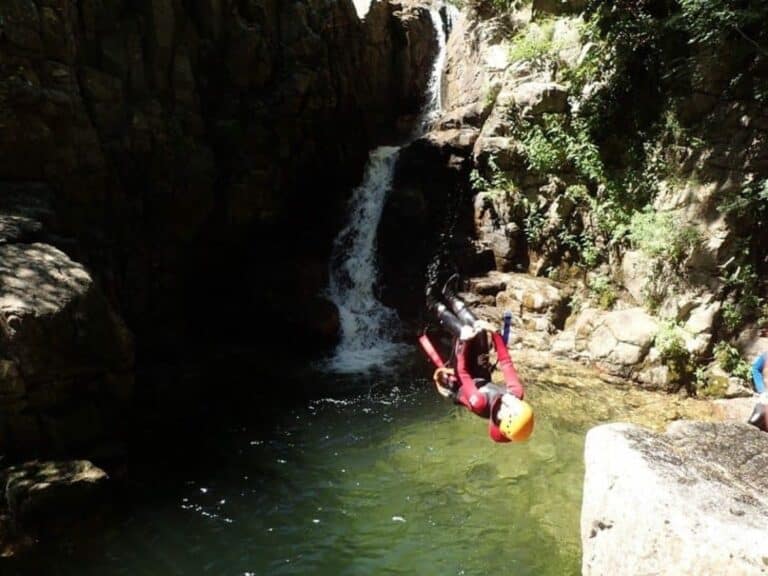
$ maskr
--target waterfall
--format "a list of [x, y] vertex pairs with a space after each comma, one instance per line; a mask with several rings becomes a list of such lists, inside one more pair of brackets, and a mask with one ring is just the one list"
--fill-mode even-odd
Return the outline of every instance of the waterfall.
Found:
[[[348, 222], [335, 239], [331, 257], [328, 295], [340, 311], [341, 339], [332, 358], [326, 362], [326, 369], [341, 373], [365, 372], [375, 368], [386, 368], [408, 346], [394, 341], [399, 325], [399, 319], [395, 311], [385, 306], [376, 298], [375, 291], [378, 273], [376, 258], [376, 237], [387, 194], [391, 188], [400, 147], [384, 146], [375, 149], [370, 153], [362, 182], [353, 192], [349, 202]], [[439, 50], [430, 76], [426, 101], [414, 139], [427, 131], [441, 111], [441, 75], [445, 58], [446, 36], [441, 15], [434, 7], [430, 12], [439, 42]]]
[[439, 117], [442, 110], [442, 88], [441, 83], [446, 53], [447, 33], [443, 33], [444, 28], [442, 19], [439, 11], [434, 8], [430, 10], [430, 15], [438, 40], [438, 53], [433, 64], [427, 89], [427, 100], [419, 123], [417, 137], [428, 131], [435, 120]]
[[371, 0], [353, 0], [353, 3], [358, 16], [361, 20], [365, 18], [370, 8]]

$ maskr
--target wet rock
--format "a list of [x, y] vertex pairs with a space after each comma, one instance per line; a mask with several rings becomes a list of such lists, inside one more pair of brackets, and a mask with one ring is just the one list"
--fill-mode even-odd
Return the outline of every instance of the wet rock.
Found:
[[3, 36], [11, 45], [25, 50], [36, 51], [40, 49], [42, 45], [40, 34], [40, 16], [38, 8], [33, 0], [9, 0], [0, 7], [0, 20]]
[[[55, 225], [48, 233], [80, 239], [77, 256], [92, 263], [94, 273], [146, 346], [166, 356], [210, 336], [212, 346], [221, 344], [218, 334], [230, 332], [226, 319], [245, 312], [233, 310], [254, 295], [274, 291], [259, 273], [223, 274], [250, 256], [262, 233], [284, 254], [258, 253], [253, 269], [288, 267], [303, 238], [312, 238], [310, 249], [316, 259], [326, 261], [343, 200], [362, 167], [371, 144], [394, 138], [393, 121], [404, 114], [416, 115], [421, 106], [437, 42], [428, 9], [419, 2], [376, 2], [365, 22], [358, 19], [350, 2], [326, 2], [317, 0], [225, 2], [218, 0], [122, 2], [14, 0], [0, 4], [0, 181], [41, 183], [56, 191]], [[0, 237], [27, 242], [41, 240], [36, 220], [4, 215]], [[218, 326], [187, 323], [203, 294], [233, 308], [209, 315]], [[316, 193], [317, 189], [335, 189], [334, 197]]]
[[104, 471], [85, 460], [69, 461], [34, 461], [8, 468], [0, 473], [0, 485], [4, 502], [8, 509], [13, 530], [18, 534], [30, 534], [41, 538], [72, 533], [106, 512], [107, 498], [106, 484], [109, 477]]
[[311, 302], [310, 313], [303, 327], [305, 331], [305, 336], [315, 343], [315, 348], [324, 350], [333, 346], [338, 343], [341, 328], [339, 312], [335, 304], [324, 298], [318, 297]]
[[582, 572], [585, 576], [604, 574], [762, 574], [765, 570], [764, 558], [768, 558], [768, 545], [764, 536], [768, 507], [765, 497], [768, 481], [764, 472], [768, 463], [768, 435], [747, 424], [679, 421], [670, 425], [665, 435], [629, 424], [609, 424], [593, 428], [587, 435], [585, 450], [586, 468], [581, 523], [583, 553]]

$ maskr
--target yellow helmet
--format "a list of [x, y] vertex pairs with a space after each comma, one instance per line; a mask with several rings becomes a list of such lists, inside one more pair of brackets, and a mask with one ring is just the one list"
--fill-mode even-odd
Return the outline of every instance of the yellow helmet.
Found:
[[527, 402], [507, 393], [503, 395], [499, 409], [496, 416], [498, 420], [500, 430], [505, 437], [512, 441], [524, 441], [529, 438], [533, 430], [534, 420], [534, 416], [532, 408]]

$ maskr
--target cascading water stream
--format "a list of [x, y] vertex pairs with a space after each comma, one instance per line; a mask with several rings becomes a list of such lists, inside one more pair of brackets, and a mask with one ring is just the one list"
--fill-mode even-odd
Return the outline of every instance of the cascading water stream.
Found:
[[[332, 358], [325, 364], [329, 370], [342, 373], [363, 372], [388, 366], [401, 352], [404, 345], [394, 341], [399, 322], [396, 312], [380, 303], [374, 294], [378, 272], [376, 258], [376, 235], [387, 194], [391, 188], [400, 147], [385, 146], [374, 149], [370, 154], [362, 182], [353, 192], [350, 200], [348, 224], [342, 229], [334, 242], [331, 260], [328, 296], [338, 308], [341, 327], [341, 339]], [[430, 13], [439, 43], [439, 49], [432, 68], [426, 101], [414, 139], [428, 130], [441, 113], [441, 76], [445, 59], [446, 37], [443, 21], [437, 8], [432, 8]]]
[[[435, 29], [438, 42], [438, 52], [434, 62], [427, 89], [428, 98], [421, 119], [419, 123], [417, 137], [429, 130], [434, 122], [438, 119], [442, 111], [442, 96], [441, 83], [446, 54], [447, 34], [450, 28], [446, 28], [446, 32], [443, 33], [444, 24], [439, 11], [434, 8], [430, 10], [430, 15], [434, 29]], [[450, 24], [450, 20], [454, 13], [455, 9], [451, 6], [450, 8], [446, 7], [446, 13]]]
[[390, 335], [396, 331], [398, 320], [397, 314], [378, 301], [374, 293], [375, 282], [377, 277], [376, 254], [376, 234], [386, 195], [391, 186], [399, 147], [379, 147], [371, 152], [365, 171], [363, 182], [354, 191], [350, 200], [349, 221], [334, 242], [328, 295], [338, 308], [342, 333], [340, 342], [328, 365], [332, 371], [345, 373], [363, 371], [376, 366], [383, 366], [400, 351], [400, 345], [392, 341]]
[[353, 3], [359, 18], [361, 19], [365, 18], [366, 14], [367, 14], [370, 8], [371, 0], [353, 0]]

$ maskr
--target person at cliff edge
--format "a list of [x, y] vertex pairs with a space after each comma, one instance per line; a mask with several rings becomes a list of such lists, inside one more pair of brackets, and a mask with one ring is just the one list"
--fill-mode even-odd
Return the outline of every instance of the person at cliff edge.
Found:
[[[752, 377], [756, 394], [765, 394], [765, 380], [768, 375], [768, 351], [764, 351], [758, 355], [752, 365]], [[756, 404], [750, 417], [748, 422], [753, 425], [764, 431], [768, 431], [768, 406], [763, 402]], [[759, 336], [764, 337], [768, 336], [768, 329], [762, 329]]]
[[[476, 415], [489, 420], [489, 436], [496, 442], [517, 442], [527, 440], [532, 433], [534, 421], [532, 408], [524, 399], [524, 391], [501, 334], [491, 325], [478, 319], [457, 296], [444, 292], [446, 303], [433, 302], [431, 306], [441, 324], [453, 337], [452, 361], [445, 363], [425, 333], [419, 339], [422, 348], [436, 367], [433, 378], [437, 391], [443, 396], [463, 406]], [[491, 381], [490, 350], [489, 339], [495, 348], [498, 364], [505, 381], [504, 385], [496, 384]]]

